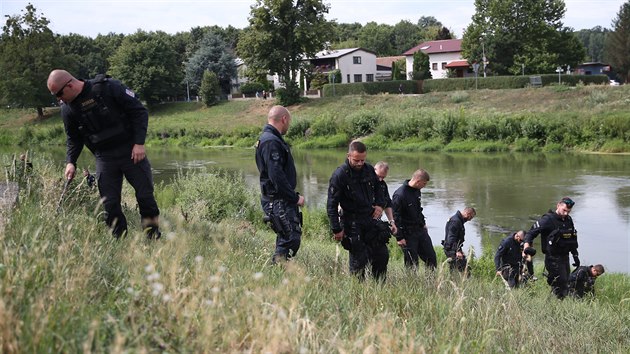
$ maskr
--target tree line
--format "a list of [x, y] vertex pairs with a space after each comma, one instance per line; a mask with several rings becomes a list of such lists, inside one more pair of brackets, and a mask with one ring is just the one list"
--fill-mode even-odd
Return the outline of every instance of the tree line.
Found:
[[[204, 90], [213, 94], [230, 93], [231, 79], [237, 76], [236, 58], [242, 58], [247, 66], [246, 76], [265, 84], [268, 73], [277, 73], [285, 87], [279, 94], [286, 104], [295, 103], [299, 98], [299, 89], [295, 79], [299, 70], [304, 70], [302, 60], [325, 48], [333, 49], [359, 47], [374, 51], [379, 56], [398, 55], [424, 41], [455, 38], [449, 29], [432, 16], [421, 16], [416, 24], [404, 19], [394, 25], [367, 23], [339, 23], [324, 19], [330, 7], [320, 0], [257, 0], [250, 13], [249, 26], [243, 29], [216, 26], [194, 27], [189, 31], [170, 34], [161, 31], [149, 32], [140, 30], [128, 35], [109, 33], [90, 38], [79, 34], [58, 35], [49, 29], [50, 22], [29, 3], [21, 14], [8, 16], [0, 37], [0, 103], [5, 107], [36, 107], [41, 117], [44, 107], [55, 104], [55, 100], [46, 89], [46, 77], [52, 68], [65, 68], [78, 77], [89, 78], [99, 73], [107, 73], [121, 80], [139, 94], [149, 105], [199, 94]], [[598, 26], [592, 29], [575, 32], [561, 23], [566, 10], [563, 0], [475, 0], [476, 12], [464, 33], [462, 45], [463, 56], [471, 62], [482, 62], [485, 55], [488, 71], [495, 75], [511, 75], [523, 73], [551, 73], [560, 65], [574, 66], [583, 61], [604, 61], [613, 65], [625, 82], [630, 68], [630, 1], [622, 6], [611, 30]], [[425, 72], [413, 78], [428, 78]], [[414, 71], [423, 69], [418, 65], [414, 65]]]

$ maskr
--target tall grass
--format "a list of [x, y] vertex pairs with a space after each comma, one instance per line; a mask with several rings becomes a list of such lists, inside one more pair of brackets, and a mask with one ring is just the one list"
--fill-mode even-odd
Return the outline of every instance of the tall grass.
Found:
[[[151, 242], [144, 239], [140, 229], [132, 190], [126, 186], [123, 192], [124, 209], [130, 222], [130, 236], [115, 241], [98, 218], [100, 209], [95, 191], [75, 182], [59, 213], [54, 213], [61, 190], [61, 171], [48, 161], [34, 159], [34, 172], [20, 196], [20, 205], [11, 212], [5, 229], [0, 235], [0, 344], [3, 353], [32, 352], [257, 352], [287, 353], [336, 352], [539, 352], [562, 353], [625, 352], [630, 346], [630, 282], [627, 275], [606, 274], [597, 281], [597, 298], [559, 301], [550, 296], [548, 286], [541, 280], [524, 289], [508, 291], [494, 275], [490, 254], [474, 260], [472, 278], [463, 279], [442, 266], [433, 274], [422, 268], [415, 274], [404, 270], [398, 249], [390, 243], [392, 257], [386, 282], [358, 281], [347, 272], [347, 253], [331, 241], [324, 210], [306, 210], [304, 242], [296, 258], [283, 267], [269, 265], [275, 236], [258, 222], [259, 211], [243, 212], [239, 210], [255, 208], [256, 192], [245, 190], [239, 175], [181, 175], [174, 185], [156, 187], [160, 202], [163, 239]], [[195, 219], [181, 211], [196, 202], [204, 203]], [[204, 218], [210, 204], [224, 205], [227, 212]]]

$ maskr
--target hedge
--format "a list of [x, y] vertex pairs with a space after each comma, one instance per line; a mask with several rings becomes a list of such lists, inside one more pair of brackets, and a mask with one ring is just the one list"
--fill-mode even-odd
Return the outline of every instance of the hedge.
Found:
[[[435, 79], [421, 81], [407, 80], [342, 84], [335, 84], [333, 93], [333, 84], [325, 84], [322, 92], [324, 97], [352, 95], [389, 93], [392, 94], [398, 94], [400, 85], [403, 84], [403, 93], [407, 94], [414, 93], [423, 93], [441, 91], [473, 90], [477, 87], [479, 89], [511, 89], [528, 87], [530, 84], [530, 76], [494, 76], [485, 78], [479, 77], [475, 86], [475, 77], [463, 78]], [[606, 84], [610, 81], [606, 75], [561, 75], [561, 82], [565, 85], [574, 86], [581, 82], [586, 85], [591, 84]], [[554, 74], [534, 75], [541, 77], [543, 86], [548, 86], [558, 83], [558, 75]]]

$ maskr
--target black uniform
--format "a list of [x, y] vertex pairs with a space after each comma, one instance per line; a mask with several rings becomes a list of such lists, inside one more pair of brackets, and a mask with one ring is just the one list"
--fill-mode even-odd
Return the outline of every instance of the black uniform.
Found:
[[276, 233], [276, 246], [273, 258], [275, 262], [279, 257], [286, 259], [296, 255], [300, 246], [302, 233], [300, 215], [297, 204], [300, 196], [295, 191], [297, 180], [295, 164], [289, 147], [278, 130], [268, 123], [263, 129], [256, 146], [256, 162], [260, 175], [261, 199], [262, 208], [268, 219], [272, 228]]
[[[378, 279], [384, 279], [389, 258], [389, 253], [385, 240], [381, 239], [375, 231], [381, 221], [372, 218], [375, 206], [385, 207], [386, 203], [382, 187], [379, 187], [379, 182], [372, 166], [365, 163], [359, 171], [353, 170], [347, 161], [337, 168], [331, 176], [329, 184], [327, 206], [327, 212], [333, 233], [344, 231], [344, 238], [341, 243], [349, 252], [349, 266], [350, 272], [363, 279], [365, 275], [365, 268], [368, 262], [371, 263], [373, 276]], [[340, 221], [339, 205], [343, 211], [343, 215]]]
[[465, 240], [465, 231], [464, 224], [466, 221], [459, 210], [454, 215], [450, 217], [446, 224], [445, 228], [444, 251], [447, 257], [450, 258], [450, 269], [456, 269], [462, 272], [466, 270], [467, 260], [465, 256], [459, 260], [457, 257], [457, 252], [463, 252], [463, 244]]
[[594, 266], [590, 266], [581, 266], [577, 268], [570, 274], [569, 279], [569, 290], [571, 294], [578, 298], [582, 298], [586, 294], [595, 295], [594, 286], [596, 278], [591, 275], [591, 268]]
[[[67, 140], [67, 154], [66, 161], [75, 165], [84, 145], [90, 149], [96, 158], [96, 177], [100, 194], [104, 201], [107, 225], [111, 227], [114, 235], [119, 238], [127, 229], [127, 222], [120, 206], [123, 176], [127, 179], [134, 189], [142, 218], [152, 218], [159, 215], [159, 210], [153, 194], [154, 190], [150, 163], [147, 157], [135, 165], [131, 157], [133, 145], [144, 145], [148, 126], [148, 112], [132, 91], [127, 88], [118, 81], [99, 75], [94, 80], [84, 81], [83, 91], [71, 102], [62, 105], [61, 109]], [[160, 237], [156, 225], [150, 225], [149, 236]]]
[[521, 243], [514, 239], [514, 234], [512, 234], [502, 240], [497, 250], [494, 258], [495, 268], [497, 271], [501, 271], [501, 275], [508, 283], [511, 288], [517, 287], [519, 284], [520, 277], [519, 277], [521, 261], [522, 261]]
[[398, 229], [398, 233], [395, 237], [399, 240], [406, 239], [406, 245], [403, 249], [405, 266], [410, 267], [417, 268], [418, 262], [418, 258], [422, 259], [426, 265], [433, 269], [437, 266], [437, 257], [430, 237], [427, 231], [426, 226], [425, 217], [422, 212], [421, 201], [421, 190], [409, 186], [409, 180], [406, 180], [394, 193], [392, 202], [394, 215]]
[[564, 219], [554, 211], [550, 210], [540, 218], [525, 235], [525, 242], [531, 245], [536, 236], [540, 233], [542, 250], [545, 255], [545, 267], [548, 272], [547, 282], [552, 288], [553, 293], [560, 299], [566, 297], [568, 290], [568, 280], [570, 268], [568, 255], [570, 251], [577, 263], [578, 261], [578, 247], [577, 234], [571, 217], [567, 215]]

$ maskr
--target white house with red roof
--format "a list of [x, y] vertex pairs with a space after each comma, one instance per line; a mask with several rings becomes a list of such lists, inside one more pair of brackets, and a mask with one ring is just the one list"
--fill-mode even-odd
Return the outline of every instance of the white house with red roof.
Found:
[[339, 69], [341, 73], [341, 79], [342, 83], [366, 82], [371, 82], [375, 81], [377, 70], [376, 55], [373, 51], [362, 48], [343, 48], [345, 49], [327, 50], [316, 53], [315, 58], [308, 59], [313, 67], [319, 67], [321, 71], [325, 73], [331, 70]]
[[419, 50], [428, 55], [430, 64], [430, 69], [433, 79], [447, 78], [449, 69], [453, 69], [457, 77], [461, 77], [472, 76], [468, 73], [470, 65], [467, 60], [461, 57], [461, 39], [451, 39], [447, 40], [437, 40], [424, 42], [410, 49], [403, 53], [406, 58], [406, 69], [409, 79], [413, 70], [413, 55]]

